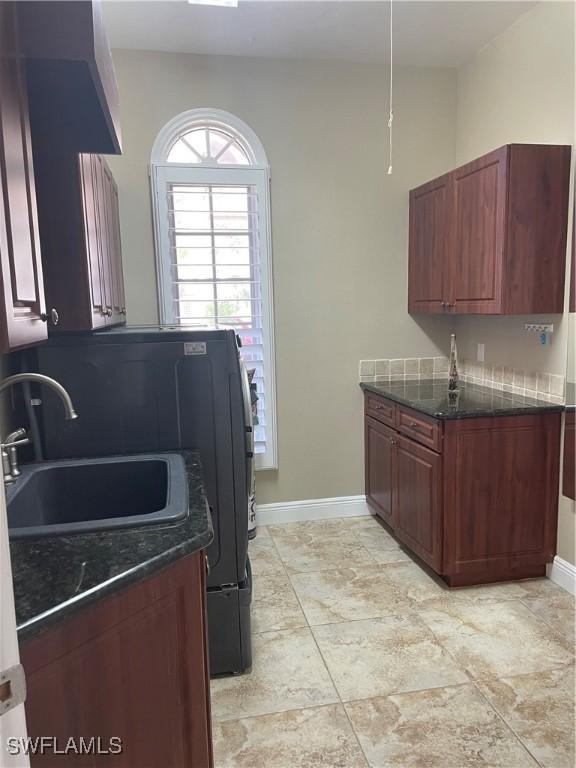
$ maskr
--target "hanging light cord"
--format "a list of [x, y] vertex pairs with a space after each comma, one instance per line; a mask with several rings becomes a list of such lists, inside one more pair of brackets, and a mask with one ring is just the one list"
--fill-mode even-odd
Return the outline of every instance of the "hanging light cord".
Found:
[[390, 71], [389, 94], [389, 118], [388, 122], [389, 134], [389, 162], [388, 175], [392, 174], [393, 139], [393, 119], [394, 115], [393, 110], [393, 0], [390, 0]]

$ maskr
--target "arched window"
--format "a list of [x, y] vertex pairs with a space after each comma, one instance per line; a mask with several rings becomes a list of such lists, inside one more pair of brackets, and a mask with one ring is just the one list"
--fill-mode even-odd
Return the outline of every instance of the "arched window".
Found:
[[271, 249], [270, 245], [269, 168], [263, 147], [253, 131], [234, 116], [219, 110], [190, 110], [176, 117], [161, 130], [152, 148], [151, 171], [160, 315], [162, 324], [188, 326], [192, 328], [233, 328], [243, 341], [241, 353], [249, 370], [254, 368], [258, 399], [255, 432], [256, 466], [261, 468], [277, 467], [276, 450]]

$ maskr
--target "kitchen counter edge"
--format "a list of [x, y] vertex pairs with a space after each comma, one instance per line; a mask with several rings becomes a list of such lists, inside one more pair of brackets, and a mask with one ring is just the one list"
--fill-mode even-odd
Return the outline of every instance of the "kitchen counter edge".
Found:
[[[185, 460], [188, 484], [188, 512], [185, 519], [168, 525], [148, 525], [90, 533], [15, 540], [10, 542], [17, 623], [18, 640], [23, 643], [79, 611], [83, 608], [138, 582], [178, 560], [206, 548], [214, 538], [210, 512], [203, 485], [201, 461], [195, 451], [178, 452]], [[52, 569], [59, 553], [63, 559], [72, 551], [77, 557], [83, 546], [87, 553], [93, 552], [95, 547], [109, 549], [111, 553], [120, 540], [119, 548], [123, 553], [133, 544], [134, 551], [142, 550], [142, 560], [124, 565], [119, 554], [118, 572], [63, 601], [34, 613], [34, 594], [22, 594], [24, 586], [19, 580], [42, 575], [33, 565], [30, 571], [26, 555], [37, 562], [48, 561]], [[158, 539], [157, 544], [151, 543], [147, 548], [145, 539], [152, 535]], [[109, 566], [114, 567], [112, 553]]]
[[491, 396], [500, 400], [509, 400], [509, 404], [504, 404], [496, 408], [484, 404], [478, 407], [468, 408], [457, 408], [453, 410], [441, 410], [423, 404], [416, 399], [412, 399], [398, 390], [402, 388], [421, 387], [432, 387], [437, 391], [443, 386], [447, 389], [447, 381], [431, 380], [406, 380], [389, 382], [377, 381], [363, 381], [358, 383], [362, 390], [390, 400], [423, 414], [441, 421], [470, 418], [479, 418], [561, 412], [565, 410], [564, 405], [538, 400], [491, 388], [477, 385], [464, 384], [462, 390]]

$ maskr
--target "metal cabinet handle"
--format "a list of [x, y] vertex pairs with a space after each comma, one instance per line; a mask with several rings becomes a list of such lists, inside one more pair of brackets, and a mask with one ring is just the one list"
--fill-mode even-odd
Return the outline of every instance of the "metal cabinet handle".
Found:
[[107, 307], [102, 313], [103, 315], [108, 317], [112, 317], [113, 312], [111, 307]]
[[411, 422], [409, 426], [413, 429], [415, 430], [419, 430], [420, 429], [420, 425], [416, 422]]
[[204, 556], [205, 560], [205, 564], [206, 574], [209, 575], [210, 573], [210, 566], [208, 558], [209, 557], [205, 554]]
[[391, 445], [396, 445], [397, 443], [397, 441], [392, 438], [389, 438], [389, 441]]
[[58, 325], [59, 319], [58, 311], [54, 308], [52, 308], [49, 313], [42, 313], [39, 318], [44, 322], [50, 321], [51, 324], [55, 326]]
[[123, 306], [121, 310], [120, 311], [120, 315], [121, 313], [124, 317], [126, 314], [126, 308], [124, 307]]

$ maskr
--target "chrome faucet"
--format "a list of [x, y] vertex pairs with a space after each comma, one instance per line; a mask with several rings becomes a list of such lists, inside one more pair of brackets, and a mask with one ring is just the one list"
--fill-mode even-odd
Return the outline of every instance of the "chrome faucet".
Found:
[[[6, 484], [12, 483], [21, 474], [18, 464], [17, 447], [31, 443], [27, 431], [23, 428], [18, 428], [9, 434], [0, 444], [4, 480]], [[45, 384], [54, 390], [62, 401], [65, 411], [65, 420], [72, 420], [78, 418], [71, 399], [65, 388], [56, 380], [39, 373], [20, 373], [6, 378], [0, 384], [0, 393], [14, 384], [22, 382], [36, 382]]]

